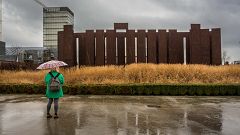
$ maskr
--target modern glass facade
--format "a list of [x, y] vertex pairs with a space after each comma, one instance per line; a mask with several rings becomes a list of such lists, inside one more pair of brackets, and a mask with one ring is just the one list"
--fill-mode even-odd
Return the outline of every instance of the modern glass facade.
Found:
[[58, 31], [63, 31], [64, 25], [74, 25], [74, 15], [72, 11], [67, 7], [48, 7], [43, 9], [43, 47], [44, 47], [52, 51], [55, 57], [57, 57], [57, 55]]

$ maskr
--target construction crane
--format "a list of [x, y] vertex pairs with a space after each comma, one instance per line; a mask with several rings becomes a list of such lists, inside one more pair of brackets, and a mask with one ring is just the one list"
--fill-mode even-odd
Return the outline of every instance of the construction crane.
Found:
[[47, 6], [40, 1], [38, 0], [33, 0], [44, 8], [47, 8]]

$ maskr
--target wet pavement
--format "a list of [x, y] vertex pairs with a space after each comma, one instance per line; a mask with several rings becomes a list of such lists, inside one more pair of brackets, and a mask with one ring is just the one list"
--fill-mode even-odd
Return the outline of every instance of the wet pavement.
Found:
[[3, 135], [160, 135], [164, 134], [169, 135], [206, 135], [210, 134], [231, 135], [236, 135], [240, 134], [240, 97], [162, 97], [154, 96], [150, 97], [130, 96], [66, 96], [60, 100], [59, 119], [46, 119], [46, 108], [47, 100], [44, 96], [38, 95], [0, 95], [0, 134]]

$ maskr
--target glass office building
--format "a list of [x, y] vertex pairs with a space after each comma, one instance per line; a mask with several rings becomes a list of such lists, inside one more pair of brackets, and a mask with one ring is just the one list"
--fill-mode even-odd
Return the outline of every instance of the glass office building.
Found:
[[58, 31], [63, 31], [64, 25], [74, 25], [74, 13], [67, 7], [47, 7], [43, 9], [43, 47], [47, 49], [51, 50], [53, 56], [57, 58], [58, 35]]

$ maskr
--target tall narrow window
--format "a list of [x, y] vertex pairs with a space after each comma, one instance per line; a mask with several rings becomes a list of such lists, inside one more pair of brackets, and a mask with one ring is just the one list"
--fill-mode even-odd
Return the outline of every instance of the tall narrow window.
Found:
[[138, 56], [137, 51], [137, 37], [135, 37], [135, 63], [137, 63], [137, 54]]
[[115, 53], [116, 58], [116, 62], [118, 65], [118, 38], [116, 36], [116, 55]]
[[145, 63], [148, 63], [148, 38], [146, 36], [145, 41]]
[[127, 46], [127, 41], [125, 36], [124, 41], [124, 52], [125, 60], [125, 64], [127, 64], [127, 48], [126, 50]]
[[184, 65], [188, 64], [187, 63], [187, 59], [186, 50], [186, 37], [184, 37], [183, 40], [183, 47], [184, 61]]
[[77, 65], [79, 65], [79, 38], [76, 38], [76, 55]]
[[105, 44], [104, 46], [105, 48], [104, 47], [105, 53], [105, 65], [107, 62], [107, 38], [105, 36], [104, 40]]

